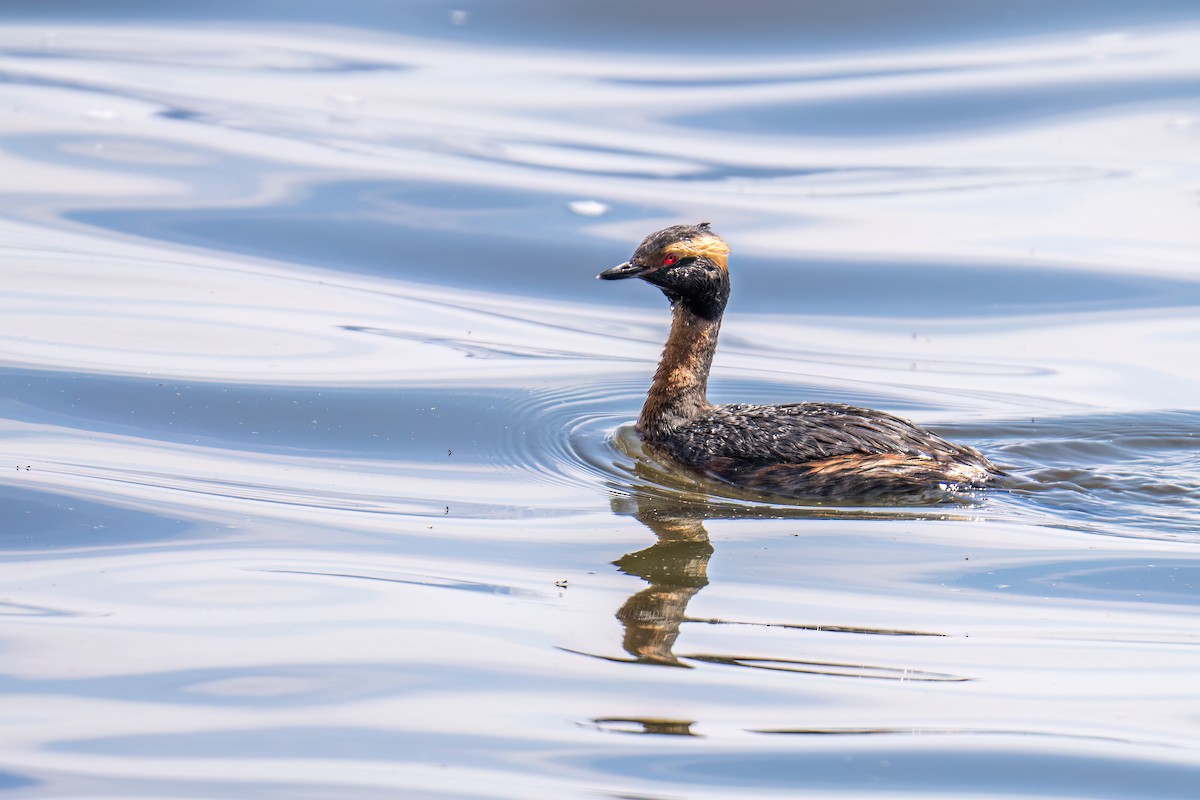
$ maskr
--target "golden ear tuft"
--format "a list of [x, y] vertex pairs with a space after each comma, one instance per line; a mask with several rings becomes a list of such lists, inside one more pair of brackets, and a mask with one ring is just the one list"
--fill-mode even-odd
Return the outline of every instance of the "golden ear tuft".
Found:
[[727, 270], [727, 258], [731, 248], [720, 238], [715, 235], [704, 235], [688, 240], [675, 242], [667, 246], [664, 251], [681, 257], [705, 258], [712, 262], [722, 269]]

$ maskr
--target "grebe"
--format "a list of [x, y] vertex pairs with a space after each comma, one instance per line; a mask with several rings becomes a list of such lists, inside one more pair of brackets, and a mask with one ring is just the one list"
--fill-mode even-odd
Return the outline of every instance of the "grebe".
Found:
[[665, 453], [685, 467], [733, 485], [755, 491], [788, 497], [843, 502], [941, 496], [951, 490], [986, 486], [1004, 474], [975, 449], [952, 443], [897, 416], [843, 404], [813, 402], [778, 405], [711, 405], [706, 396], [707, 382], [730, 289], [727, 262], [730, 246], [706, 224], [672, 226], [647, 236], [627, 262], [599, 274], [598, 279], [613, 280], [637, 277], [660, 288], [672, 305], [673, 320], [665, 348], [637, 423], [640, 436], [653, 449]]

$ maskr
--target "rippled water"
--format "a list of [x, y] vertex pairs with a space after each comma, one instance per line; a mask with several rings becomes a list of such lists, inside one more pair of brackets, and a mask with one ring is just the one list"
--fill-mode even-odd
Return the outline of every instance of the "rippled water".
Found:
[[[0, 793], [13, 797], [663, 798], [884, 797], [1195, 798], [1200, 777], [1200, 100], [1200, 16], [1192, 3], [1063, 3], [605, 4], [587, 9], [533, 0], [491, 5], [337, 3], [87, 4], [10, 2], [0, 14], [0, 303], [0, 546]], [[982, 449], [1014, 475], [1011, 485], [941, 506], [849, 508], [772, 504], [675, 475], [642, 452], [631, 429], [666, 329], [666, 305], [648, 286], [595, 282], [651, 229], [706, 218], [733, 244], [734, 295], [711, 388], [716, 401], [838, 400], [896, 411]]]

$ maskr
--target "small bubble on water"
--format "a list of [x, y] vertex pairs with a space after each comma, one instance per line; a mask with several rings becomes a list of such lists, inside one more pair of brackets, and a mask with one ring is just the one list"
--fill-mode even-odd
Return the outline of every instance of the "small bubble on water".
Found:
[[593, 200], [576, 200], [568, 203], [568, 208], [571, 212], [581, 216], [594, 217], [602, 215], [610, 209], [610, 206], [601, 202]]

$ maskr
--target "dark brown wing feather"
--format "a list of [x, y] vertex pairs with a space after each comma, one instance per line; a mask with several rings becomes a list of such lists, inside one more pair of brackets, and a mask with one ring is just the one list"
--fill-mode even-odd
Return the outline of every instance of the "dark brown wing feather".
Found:
[[665, 442], [654, 442], [682, 463], [736, 485], [782, 495], [832, 499], [868, 499], [925, 492], [947, 483], [982, 486], [1003, 473], [972, 448], [954, 444], [905, 420], [886, 413], [841, 404], [803, 403], [777, 406], [734, 405], [717, 406], [674, 432]]

